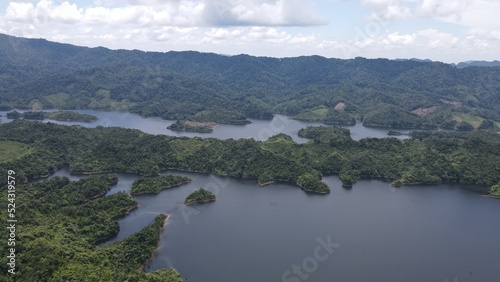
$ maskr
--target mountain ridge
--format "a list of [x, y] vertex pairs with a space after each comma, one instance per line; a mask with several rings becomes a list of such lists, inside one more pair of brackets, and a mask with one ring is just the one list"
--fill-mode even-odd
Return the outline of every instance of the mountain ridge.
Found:
[[[91, 48], [53, 42], [42, 39], [29, 39], [0, 35], [0, 70], [4, 74], [0, 80], [0, 107], [5, 108], [29, 108], [35, 103], [43, 108], [125, 110], [147, 116], [158, 116], [170, 119], [195, 119], [196, 115], [207, 117], [207, 113], [225, 110], [251, 118], [269, 119], [276, 113], [294, 116], [322, 107], [327, 109], [320, 115], [306, 115], [318, 121], [340, 123], [345, 120], [361, 120], [374, 109], [387, 108], [390, 112], [369, 115], [373, 124], [390, 126], [394, 122], [389, 119], [404, 116], [412, 120], [401, 124], [409, 124], [416, 128], [436, 128], [445, 122], [450, 123], [459, 115], [473, 115], [485, 120], [500, 121], [500, 100], [497, 93], [500, 88], [500, 68], [467, 68], [461, 69], [449, 64], [416, 60], [367, 59], [360, 57], [346, 60], [319, 56], [304, 56], [287, 58], [256, 57], [243, 54], [230, 56], [192, 51], [151, 52], [136, 50], [113, 50], [102, 47]], [[423, 112], [432, 107], [438, 108], [427, 116], [414, 115], [413, 111]], [[337, 114], [334, 107], [340, 103], [345, 104], [342, 115]]]

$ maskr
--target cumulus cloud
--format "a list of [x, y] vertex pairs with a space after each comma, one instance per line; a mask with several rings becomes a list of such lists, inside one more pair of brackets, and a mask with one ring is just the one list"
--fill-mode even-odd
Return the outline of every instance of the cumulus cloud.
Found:
[[403, 19], [407, 18], [411, 16], [411, 10], [407, 5], [407, 1], [403, 0], [404, 1], [390, 0], [363, 0], [363, 4], [371, 8], [372, 9], [371, 18], [377, 20], [394, 20]]
[[323, 25], [328, 22], [317, 14], [311, 5], [312, 1], [304, 0], [274, 0], [270, 1], [262, 0], [255, 0], [251, 1], [245, 0], [220, 0], [214, 1], [206, 0], [205, 5], [206, 5], [205, 16], [208, 23], [215, 25], [249, 25], [272, 26], [302, 26]]
[[473, 1], [469, 0], [421, 0], [418, 10], [419, 16], [430, 17], [448, 17], [452, 16], [458, 20], [460, 19], [462, 13], [466, 11], [468, 7]]
[[427, 45], [432, 48], [449, 47], [457, 47], [458, 43], [460, 42], [459, 38], [451, 34], [441, 32], [435, 29], [425, 29], [427, 30], [422, 30], [418, 32], [418, 34], [427, 38], [428, 40]]
[[[102, 45], [111, 48], [139, 49], [152, 51], [191, 50], [232, 54], [247, 53], [255, 55], [288, 56], [315, 54], [331, 57], [351, 58], [356, 56], [379, 57], [416, 57], [455, 61], [458, 53], [466, 59], [473, 59], [476, 55], [485, 58], [496, 58], [500, 44], [500, 17], [496, 16], [500, 8], [500, 1], [494, 0], [360, 0], [364, 8], [359, 10], [366, 13], [349, 23], [354, 32], [339, 32], [347, 30], [340, 18], [332, 18], [332, 25], [313, 30], [293, 28], [297, 26], [311, 26], [327, 24], [327, 20], [321, 17], [314, 3], [318, 3], [323, 8], [336, 6], [341, 1], [281, 0], [90, 0], [84, 5], [72, 0], [12, 0], [4, 5], [5, 13], [0, 15], [0, 32], [23, 37], [41, 37], [50, 40], [94, 47]], [[434, 28], [419, 30], [419, 26], [411, 26], [417, 19]], [[435, 25], [437, 21], [450, 23], [445, 31], [438, 29], [443, 25]], [[406, 21], [403, 25], [393, 23], [393, 21]], [[345, 4], [337, 6], [345, 9]]]
[[476, 28], [498, 28], [500, 25], [500, 17], [498, 17], [498, 11], [500, 11], [500, 1], [494, 0], [362, 0], [362, 3], [371, 10], [372, 18], [378, 20], [398, 20], [410, 18], [429, 18]]
[[416, 40], [417, 36], [416, 34], [399, 34], [399, 32], [393, 32], [395, 33], [388, 34], [386, 38], [382, 40], [383, 43], [387, 45], [398, 45], [402, 46], [414, 44]]
[[106, 1], [97, 1], [98, 5], [80, 8], [75, 4], [64, 2], [60, 4], [55, 3], [51, 0], [40, 0], [35, 4], [26, 2], [10, 2], [7, 8], [6, 18], [11, 21], [30, 22], [40, 18], [47, 21], [96, 25], [150, 24], [178, 26], [244, 26], [248, 25], [259, 26], [306, 26], [327, 24], [326, 20], [322, 19], [314, 9], [310, 1], [304, 0], [275, 0], [271, 1], [257, 0], [176, 0], [165, 1], [155, 0], [128, 0], [128, 6], [120, 6], [118, 2], [110, 0]]

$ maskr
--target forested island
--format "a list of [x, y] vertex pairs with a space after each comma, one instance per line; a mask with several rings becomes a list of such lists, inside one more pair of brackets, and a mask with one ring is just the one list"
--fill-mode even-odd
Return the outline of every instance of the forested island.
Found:
[[142, 177], [134, 181], [131, 188], [131, 195], [148, 194], [158, 194], [161, 190], [166, 189], [184, 184], [191, 182], [190, 178], [182, 176], [170, 175], [154, 177]]
[[196, 122], [188, 121], [178, 121], [173, 124], [167, 127], [167, 129], [178, 131], [198, 132], [201, 133], [212, 133], [213, 131], [213, 127], [217, 125], [216, 123], [205, 122], [205, 123]]
[[[120, 226], [113, 218], [127, 213], [138, 204], [131, 196], [123, 192], [103, 197], [103, 196], [117, 180], [117, 175], [106, 175], [92, 176], [73, 182], [65, 177], [55, 177], [47, 181], [22, 184], [17, 172], [11, 175], [16, 179], [16, 220], [22, 223], [22, 228], [16, 229], [16, 269], [15, 280], [20, 281], [177, 281], [183, 281], [177, 272], [167, 269], [146, 273], [142, 269], [151, 257], [159, 242], [161, 232], [167, 215], [159, 215], [151, 225], [117, 243], [96, 249], [96, 243], [117, 234]], [[7, 257], [2, 255], [0, 267], [1, 273], [7, 273]], [[0, 198], [3, 203], [7, 203], [6, 185], [2, 185]], [[9, 229], [1, 228], [0, 235], [4, 238], [8, 238]], [[1, 222], [7, 221], [7, 213], [0, 213]]]
[[57, 111], [53, 112], [33, 111], [29, 111], [21, 113], [16, 111], [6, 113], [7, 118], [12, 119], [40, 120], [49, 119], [60, 121], [86, 122], [93, 122], [99, 120], [96, 116], [85, 114], [83, 114], [71, 111]]
[[191, 204], [197, 203], [199, 204], [214, 201], [216, 200], [216, 196], [211, 192], [203, 188], [199, 188], [199, 189], [194, 191], [187, 196], [184, 203], [188, 205]]
[[198, 122], [215, 122], [221, 124], [247, 124], [248, 118], [271, 119], [274, 114], [281, 114], [303, 120], [349, 125], [361, 122], [366, 126], [400, 129], [451, 129], [455, 130], [498, 129], [500, 120], [500, 101], [497, 94], [500, 87], [500, 67], [476, 67], [458, 68], [449, 64], [409, 60], [368, 59], [360, 57], [346, 60], [313, 56], [290, 58], [269, 58], [244, 55], [226, 56], [210, 53], [188, 52], [169, 52], [165, 53], [88, 48], [50, 42], [40, 39], [27, 39], [0, 35], [0, 45], [5, 63], [0, 65], [2, 76], [0, 83], [0, 109], [86, 109], [128, 111], [145, 117], [154, 116], [175, 120], [190, 120]]
[[410, 139], [401, 140], [394, 138], [367, 138], [357, 141], [351, 140], [347, 129], [335, 127], [307, 127], [300, 135], [312, 137], [312, 142], [297, 145], [288, 135], [279, 134], [264, 142], [256, 141], [252, 139], [226, 140], [163, 136], [146, 134], [138, 130], [115, 128], [79, 128], [21, 120], [0, 125], [0, 134], [4, 140], [30, 148], [17, 158], [0, 165], [6, 170], [10, 167], [20, 167], [18, 177], [23, 180], [44, 176], [61, 167], [68, 166], [71, 173], [83, 173], [122, 172], [155, 175], [168, 168], [256, 179], [260, 185], [278, 180], [298, 184], [308, 191], [324, 193], [329, 189], [321, 183], [321, 175], [338, 175], [346, 186], [354, 184], [358, 179], [371, 177], [391, 179], [395, 186], [410, 184], [461, 183], [492, 186], [500, 183], [500, 140], [497, 133], [486, 131], [458, 132], [432, 131], [413, 131]]

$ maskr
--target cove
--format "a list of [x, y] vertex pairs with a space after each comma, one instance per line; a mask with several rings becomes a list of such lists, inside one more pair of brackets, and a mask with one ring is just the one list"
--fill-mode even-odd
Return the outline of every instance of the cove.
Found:
[[[452, 281], [497, 281], [500, 275], [497, 263], [500, 259], [500, 245], [497, 241], [500, 233], [500, 200], [482, 196], [483, 188], [456, 184], [445, 184], [434, 186], [408, 186], [393, 188], [390, 183], [377, 180], [359, 180], [352, 189], [344, 189], [336, 176], [324, 177], [324, 181], [333, 189], [330, 195], [307, 194], [293, 185], [278, 183], [259, 188], [254, 180], [176, 171], [169, 171], [165, 173], [187, 176], [193, 179], [192, 183], [164, 190], [155, 195], [139, 195], [134, 197], [140, 204], [139, 208], [119, 220], [120, 233], [103, 245], [119, 241], [151, 223], [158, 213], [171, 214], [161, 236], [161, 244], [146, 272], [166, 267], [178, 270], [185, 279], [190, 282], [217, 281]], [[217, 201], [209, 204], [189, 206], [182, 204], [186, 196], [201, 186], [217, 194]], [[119, 174], [120, 181], [109, 193], [129, 190], [135, 175]], [[319, 252], [324, 260], [315, 260], [314, 251], [321, 246], [321, 241], [334, 244], [333, 252], [325, 257], [326, 251]], [[62, 170], [55, 174], [66, 175], [67, 171]]]

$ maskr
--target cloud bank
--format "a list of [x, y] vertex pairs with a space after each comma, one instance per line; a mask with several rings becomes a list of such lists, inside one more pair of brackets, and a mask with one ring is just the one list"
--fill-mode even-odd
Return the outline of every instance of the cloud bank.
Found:
[[[255, 55], [282, 57], [286, 56], [319, 55], [330, 57], [351, 58], [356, 56], [397, 58], [402, 57], [417, 57], [452, 62], [474, 59], [499, 60], [497, 51], [500, 46], [500, 17], [496, 16], [500, 8], [500, 1], [492, 0], [287, 0], [96, 0], [92, 2], [80, 0], [12, 0], [4, 5], [4, 13], [0, 14], [0, 32], [18, 36], [39, 38], [85, 46], [103, 46], [115, 49], [138, 49], [152, 51], [191, 50], [229, 54], [245, 53]], [[347, 9], [334, 14], [337, 9]]]
[[[6, 11], [5, 19], [13, 22], [36, 23], [49, 22], [98, 26], [142, 25], [159, 26], [181, 26], [185, 27], [204, 26], [305, 26], [325, 25], [329, 22], [318, 14], [307, 0], [276, 0], [272, 1], [256, 0], [174, 0], [170, 1], [148, 0], [130, 0], [128, 6], [100, 5], [89, 7], [78, 7], [75, 3], [63, 2], [57, 2], [50, 0], [41, 0], [37, 3], [27, 2], [10, 2]], [[106, 3], [100, 0], [100, 4]]]

